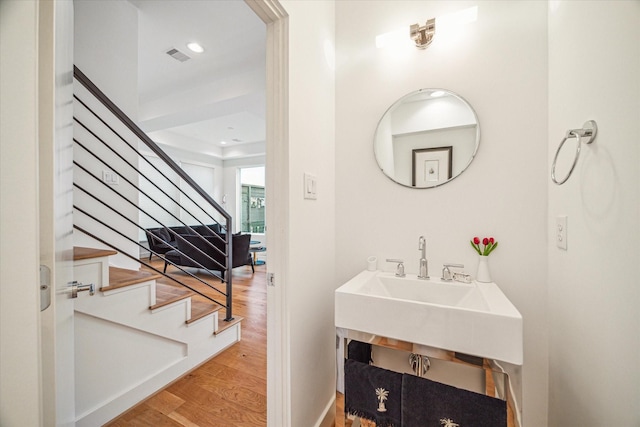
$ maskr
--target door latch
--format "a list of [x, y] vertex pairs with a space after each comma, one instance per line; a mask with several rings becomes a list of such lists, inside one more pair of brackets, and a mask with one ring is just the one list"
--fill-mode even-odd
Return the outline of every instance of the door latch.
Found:
[[43, 311], [49, 307], [51, 303], [51, 271], [48, 266], [44, 265], [40, 265], [40, 281], [39, 285], [40, 293], [40, 310]]
[[83, 284], [76, 281], [75, 281], [68, 283], [68, 287], [71, 294], [71, 298], [77, 298], [78, 294], [78, 292], [89, 291], [89, 295], [93, 296], [95, 293], [95, 286], [93, 283], [86, 285]]

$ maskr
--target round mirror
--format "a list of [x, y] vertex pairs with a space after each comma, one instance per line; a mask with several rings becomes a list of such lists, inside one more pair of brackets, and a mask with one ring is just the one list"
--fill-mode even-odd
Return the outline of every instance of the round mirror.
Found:
[[383, 115], [376, 129], [374, 140], [374, 153], [379, 166], [385, 175], [397, 183], [412, 188], [429, 188], [438, 186], [450, 181], [459, 175], [469, 166], [477, 151], [480, 139], [479, 121], [471, 105], [458, 95], [450, 91], [442, 89], [421, 89], [399, 99]]

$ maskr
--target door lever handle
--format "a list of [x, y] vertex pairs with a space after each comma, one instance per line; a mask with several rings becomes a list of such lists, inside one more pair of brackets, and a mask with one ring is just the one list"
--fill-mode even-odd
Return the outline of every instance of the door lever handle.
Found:
[[71, 294], [71, 298], [77, 298], [79, 292], [89, 291], [89, 295], [93, 296], [95, 293], [95, 286], [93, 283], [85, 285], [76, 281], [68, 283], [68, 287]]

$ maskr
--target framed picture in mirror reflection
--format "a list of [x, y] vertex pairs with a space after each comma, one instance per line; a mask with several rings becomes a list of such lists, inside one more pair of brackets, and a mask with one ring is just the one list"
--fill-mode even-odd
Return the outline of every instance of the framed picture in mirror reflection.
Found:
[[412, 187], [429, 187], [437, 185], [447, 181], [452, 178], [452, 158], [453, 146], [445, 146], [441, 147], [412, 149]]

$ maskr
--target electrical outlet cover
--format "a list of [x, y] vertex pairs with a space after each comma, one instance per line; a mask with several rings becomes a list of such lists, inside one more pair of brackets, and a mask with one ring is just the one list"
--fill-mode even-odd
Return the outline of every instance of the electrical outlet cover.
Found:
[[567, 250], [567, 216], [558, 216], [556, 219], [555, 238], [557, 247], [564, 250]]

